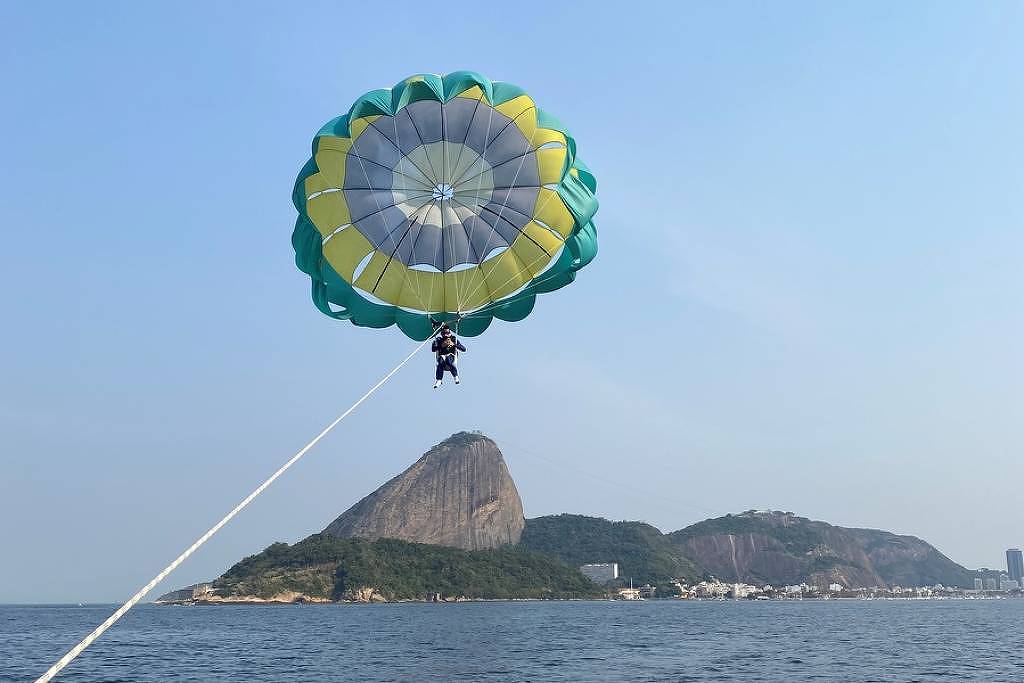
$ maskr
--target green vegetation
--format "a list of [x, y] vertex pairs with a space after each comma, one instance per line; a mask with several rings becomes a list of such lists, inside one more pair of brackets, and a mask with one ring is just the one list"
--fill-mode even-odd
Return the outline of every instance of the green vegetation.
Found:
[[360, 539], [341, 539], [318, 533], [295, 544], [275, 543], [259, 554], [238, 562], [214, 583], [224, 596], [252, 595], [266, 599], [290, 590], [313, 598], [346, 599], [359, 589], [371, 588], [389, 600], [417, 600], [438, 592], [443, 596], [486, 599], [541, 598], [577, 598], [596, 597], [599, 592], [578, 570], [546, 557], [516, 548], [474, 551], [386, 539], [371, 542]]
[[680, 587], [676, 584], [667, 582], [656, 584], [654, 597], [659, 599], [666, 598], [673, 598], [681, 595]]
[[[277, 543], [235, 565], [214, 583], [222, 595], [269, 598], [293, 591], [317, 599], [350, 599], [356, 591], [369, 587], [389, 600], [419, 600], [439, 592], [442, 596], [487, 599], [600, 597], [602, 591], [578, 572], [578, 565], [601, 562], [619, 562], [621, 580], [656, 585], [658, 597], [674, 595], [669, 579], [700, 580], [702, 572], [683, 552], [691, 545], [697, 561], [714, 567], [715, 554], [699, 554], [703, 538], [729, 534], [762, 534], [783, 546], [781, 552], [773, 551], [777, 565], [763, 564], [743, 579], [778, 583], [831, 572], [854, 574], [877, 570], [882, 580], [903, 585], [967, 585], [975, 576], [919, 539], [871, 530], [842, 528], [795, 517], [784, 519], [747, 515], [732, 515], [704, 521], [668, 535], [642, 522], [616, 522], [577, 515], [564, 514], [527, 520], [519, 546], [477, 551], [383, 539], [373, 542], [318, 534], [292, 545]], [[868, 557], [853, 551], [863, 549]]]
[[591, 563], [617, 562], [624, 579], [632, 578], [634, 582], [656, 584], [672, 578], [696, 579], [701, 573], [657, 528], [641, 522], [612, 522], [605, 519], [567, 514], [526, 519], [526, 525], [518, 547], [557, 558], [573, 567]]

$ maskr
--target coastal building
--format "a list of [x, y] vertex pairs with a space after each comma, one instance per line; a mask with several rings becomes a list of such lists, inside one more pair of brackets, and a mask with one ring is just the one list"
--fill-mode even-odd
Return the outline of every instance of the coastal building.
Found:
[[742, 583], [732, 584], [729, 594], [733, 599], [745, 599], [760, 592], [756, 586]]
[[627, 600], [640, 600], [641, 598], [640, 589], [636, 589], [631, 587], [632, 588], [623, 588], [618, 590], [618, 595], [620, 599]]
[[617, 563], [599, 563], [597, 564], [587, 564], [580, 566], [580, 572], [589, 579], [594, 582], [600, 584], [606, 583], [617, 579], [619, 575]]
[[1020, 586], [1019, 582], [1010, 578], [1007, 574], [1001, 574], [999, 578], [999, 590], [1004, 591], [1017, 590]]
[[984, 588], [983, 578], [974, 578], [974, 591], [982, 591]]
[[719, 598], [723, 597], [730, 592], [731, 585], [722, 583], [716, 580], [711, 581], [703, 581], [695, 585], [693, 589], [694, 596], [700, 598]]
[[1024, 555], [1020, 549], [1014, 548], [1006, 550], [1007, 569], [1007, 573], [1010, 579], [1018, 582], [1018, 584], [1024, 582]]
[[649, 599], [654, 597], [656, 592], [656, 588], [649, 584], [645, 584], [638, 589], [640, 597], [645, 599]]
[[996, 578], [986, 577], [984, 581], [985, 586], [985, 590], [997, 590]]
[[841, 592], [846, 588], [842, 584], [836, 583], [830, 583], [827, 589], [831, 592]]

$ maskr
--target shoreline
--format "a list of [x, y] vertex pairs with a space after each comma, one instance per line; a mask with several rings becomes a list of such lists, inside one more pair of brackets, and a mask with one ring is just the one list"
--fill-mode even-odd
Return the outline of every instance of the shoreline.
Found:
[[632, 600], [613, 598], [469, 598], [463, 597], [437, 600], [415, 599], [385, 600], [333, 600], [317, 598], [291, 600], [247, 596], [238, 598], [168, 601], [152, 601], [146, 604], [161, 606], [201, 606], [205, 607], [228, 606], [260, 606], [286, 605], [290, 606], [343, 605], [491, 603], [552, 602], [617, 602], [630, 603], [643, 602], [666, 603], [757, 603], [774, 602], [912, 602], [961, 601], [995, 601], [1020, 599], [1024, 596], [983, 596], [879, 597], [817, 597], [754, 599], [708, 598], [659, 598]]

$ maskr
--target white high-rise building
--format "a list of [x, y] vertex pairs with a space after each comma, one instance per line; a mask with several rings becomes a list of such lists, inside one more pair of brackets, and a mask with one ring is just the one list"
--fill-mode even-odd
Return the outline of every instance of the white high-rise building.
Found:
[[603, 584], [618, 578], [618, 563], [599, 563], [597, 564], [587, 564], [580, 566], [580, 572], [592, 581], [599, 584]]

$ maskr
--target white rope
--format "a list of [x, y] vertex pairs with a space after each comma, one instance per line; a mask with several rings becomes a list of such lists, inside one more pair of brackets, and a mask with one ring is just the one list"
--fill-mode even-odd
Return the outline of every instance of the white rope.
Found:
[[35, 683], [46, 683], [52, 679], [167, 576], [294, 464], [345, 418], [386, 382], [429, 342], [434, 338], [432, 334], [417, 347], [351, 406], [331, 423], [313, 439], [196, 541], [93, 631], [74, 647], [37, 679]]

